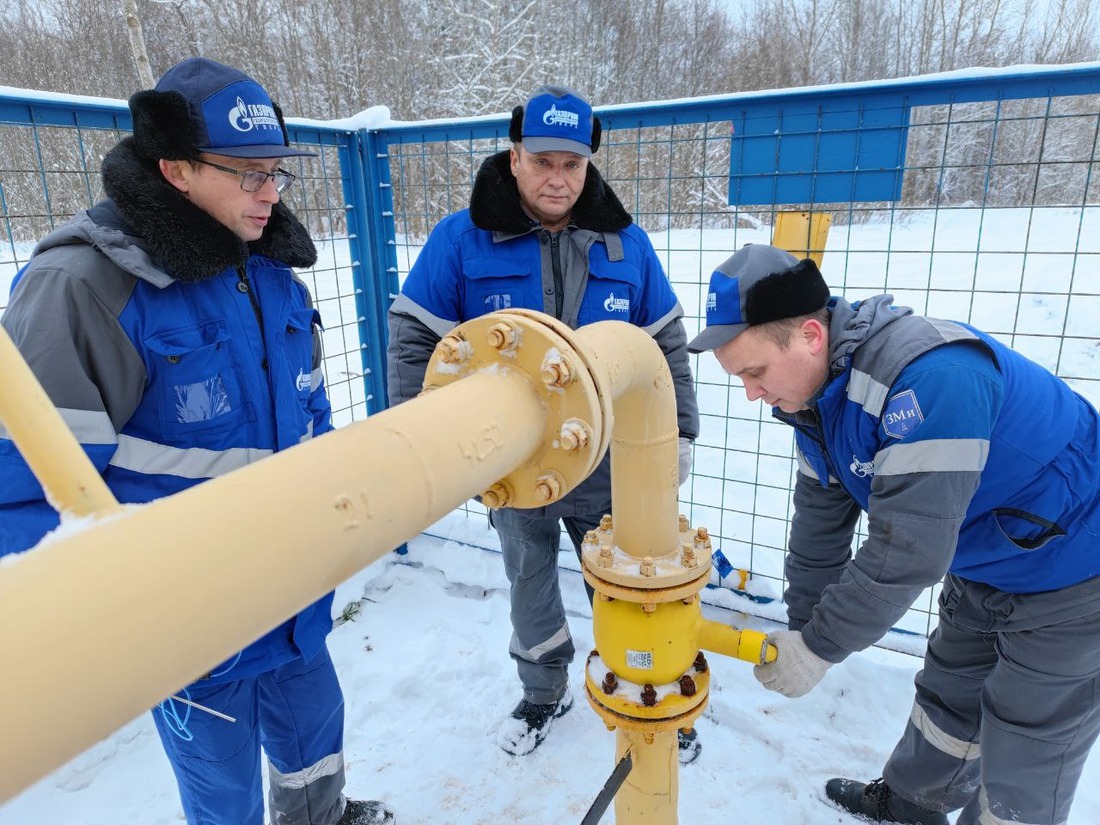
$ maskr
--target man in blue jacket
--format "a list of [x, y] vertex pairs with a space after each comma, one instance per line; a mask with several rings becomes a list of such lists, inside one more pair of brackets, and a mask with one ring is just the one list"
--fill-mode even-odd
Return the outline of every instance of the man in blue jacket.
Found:
[[[18, 279], [2, 323], [119, 501], [134, 504], [166, 496], [332, 430], [320, 359], [320, 322], [307, 288], [290, 268], [313, 265], [316, 251], [306, 229], [279, 200], [295, 176], [279, 167], [284, 158], [312, 154], [289, 147], [281, 112], [263, 88], [241, 71], [198, 57], [172, 67], [153, 88], [130, 98], [134, 130], [104, 157], [102, 173], [107, 198], [42, 239]], [[194, 705], [167, 699], [153, 712], [156, 726], [176, 776], [187, 821], [193, 825], [263, 825], [260, 748], [268, 755], [270, 820], [278, 825], [362, 825], [395, 821], [382, 803], [349, 801], [343, 794], [343, 696], [324, 640], [332, 627], [330, 593], [178, 693]], [[27, 550], [59, 522], [36, 480], [0, 426], [0, 555]]]
[[[763, 686], [789, 697], [803, 696], [821, 680], [830, 666], [876, 642], [923, 591], [944, 578], [937, 627], [930, 637], [910, 719], [879, 780], [867, 784], [847, 779], [829, 780], [825, 794], [844, 809], [878, 822], [947, 824], [946, 812], [961, 809], [956, 825], [1065, 824], [1083, 765], [1100, 728], [1100, 420], [1094, 407], [1054, 375], [992, 338], [964, 324], [916, 316], [884, 295], [853, 303], [831, 295], [815, 264], [767, 245], [747, 245], [720, 266], [711, 278], [706, 327], [688, 346], [693, 353], [712, 350], [723, 369], [743, 382], [749, 400], [763, 399], [794, 430], [799, 468], [785, 571], [789, 629], [768, 635], [779, 651], [777, 661], [754, 669]], [[861, 511], [867, 514], [867, 539], [852, 556], [853, 528]]]
[[[544, 311], [574, 328], [599, 321], [622, 320], [646, 329], [664, 353], [674, 381], [679, 419], [681, 483], [690, 471], [691, 444], [698, 432], [698, 412], [689, 364], [681, 308], [646, 233], [637, 226], [590, 160], [600, 143], [601, 127], [588, 102], [571, 89], [548, 85], [514, 110], [510, 126], [511, 149], [486, 158], [476, 177], [469, 208], [449, 216], [436, 225], [391, 308], [388, 374], [390, 404], [412, 398], [420, 392], [429, 358], [440, 338], [463, 321], [500, 309], [521, 308]], [[610, 462], [607, 455], [593, 475], [560, 501], [539, 509], [497, 509], [490, 516], [499, 535], [510, 589], [513, 636], [509, 647], [523, 686], [523, 697], [499, 731], [497, 744], [509, 754], [528, 754], [544, 740], [553, 722], [572, 707], [567, 669], [575, 653], [559, 588], [557, 563], [562, 521], [578, 555], [582, 539], [611, 508]], [[689, 762], [700, 752], [695, 732], [681, 733], [680, 761]]]

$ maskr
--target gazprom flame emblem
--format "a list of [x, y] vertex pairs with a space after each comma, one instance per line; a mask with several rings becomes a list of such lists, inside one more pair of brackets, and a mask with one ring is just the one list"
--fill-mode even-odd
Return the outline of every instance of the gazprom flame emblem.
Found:
[[616, 298], [612, 292], [604, 303], [604, 309], [609, 313], [621, 312], [624, 313], [629, 313], [630, 307], [630, 303], [629, 298]]
[[543, 123], [549, 126], [558, 125], [573, 128], [579, 128], [579, 113], [562, 110], [558, 110], [554, 104], [543, 114]]
[[246, 104], [239, 95], [236, 100], [236, 106], [228, 112], [229, 123], [236, 130], [242, 132], [248, 132], [254, 129], [279, 129], [278, 119], [272, 106], [265, 104]]

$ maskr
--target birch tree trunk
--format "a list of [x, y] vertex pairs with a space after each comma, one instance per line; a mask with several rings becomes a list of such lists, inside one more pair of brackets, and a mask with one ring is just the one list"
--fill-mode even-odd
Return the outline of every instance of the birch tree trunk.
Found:
[[121, 5], [127, 25], [134, 62], [140, 84], [141, 89], [152, 89], [155, 84], [146, 48], [141, 20], [138, 13], [136, 0], [121, 0]]

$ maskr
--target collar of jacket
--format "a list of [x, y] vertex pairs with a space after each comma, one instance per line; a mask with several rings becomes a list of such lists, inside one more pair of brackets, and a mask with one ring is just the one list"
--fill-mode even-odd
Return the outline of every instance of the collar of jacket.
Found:
[[815, 407], [835, 381], [849, 370], [858, 348], [869, 338], [893, 322], [912, 313], [910, 308], [893, 306], [893, 295], [880, 295], [852, 304], [842, 297], [833, 296], [828, 305], [830, 310], [829, 331], [829, 370], [825, 379], [807, 402], [811, 407]]
[[282, 202], [275, 204], [270, 221], [261, 238], [254, 242], [246, 243], [208, 213], [193, 204], [165, 180], [155, 165], [142, 160], [133, 149], [133, 137], [127, 137], [111, 149], [104, 159], [102, 168], [103, 188], [133, 232], [169, 274], [180, 281], [201, 281], [215, 276], [229, 267], [244, 265], [250, 255], [259, 255], [296, 267], [310, 267], [317, 259], [316, 249], [306, 229]]
[[[510, 167], [510, 151], [504, 150], [485, 159], [478, 171], [471, 194], [470, 213], [473, 223], [480, 229], [515, 235], [524, 234], [539, 226], [522, 210], [517, 184]], [[634, 222], [611, 188], [603, 180], [595, 166], [589, 162], [584, 187], [572, 211], [570, 223], [580, 228], [600, 232], [618, 232]]]

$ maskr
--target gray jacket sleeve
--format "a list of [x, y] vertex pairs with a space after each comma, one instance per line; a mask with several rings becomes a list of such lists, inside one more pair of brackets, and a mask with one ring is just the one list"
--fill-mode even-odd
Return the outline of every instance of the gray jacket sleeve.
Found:
[[422, 388], [427, 365], [440, 336], [413, 316], [391, 308], [388, 314], [389, 342], [387, 352], [387, 383], [388, 401], [391, 407], [417, 396]]
[[825, 590], [810, 622], [802, 628], [803, 638], [810, 650], [827, 661], [836, 662], [875, 643], [898, 621], [923, 590], [941, 580], [951, 563], [966, 510], [981, 477], [978, 472], [911, 472], [895, 476], [875, 474], [868, 512], [868, 537], [842, 573], [838, 582]]
[[[141, 399], [146, 378], [145, 365], [117, 319], [132, 290], [135, 279], [113, 270], [106, 273], [100, 254], [85, 246], [46, 252], [38, 264], [33, 263], [18, 284], [2, 322], [49, 396], [80, 440], [87, 443], [82, 430], [104, 412], [116, 434], [130, 418]], [[83, 255], [81, 260], [66, 261], [63, 269], [51, 265], [51, 261]]]
[[694, 441], [699, 435], [700, 423], [697, 399], [687, 351], [687, 335], [681, 317], [677, 317], [657, 332], [654, 337], [668, 363], [674, 385], [677, 405], [679, 435]]
[[787, 607], [789, 629], [799, 630], [810, 621], [813, 610], [827, 587], [838, 582], [850, 558], [855, 526], [860, 513], [859, 505], [834, 481], [824, 488], [816, 478], [799, 471], [797, 475], [793, 497], [794, 509], [784, 570], [788, 584], [783, 597]]

